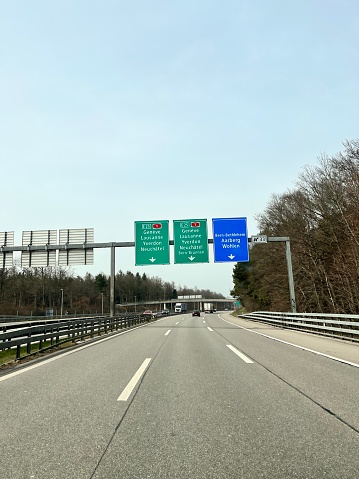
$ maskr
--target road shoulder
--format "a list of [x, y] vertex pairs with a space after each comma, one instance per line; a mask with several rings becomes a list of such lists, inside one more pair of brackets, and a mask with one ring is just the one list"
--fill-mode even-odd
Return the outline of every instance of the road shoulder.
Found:
[[276, 327], [260, 322], [234, 316], [226, 311], [218, 314], [222, 319], [231, 323], [240, 328], [243, 328], [256, 334], [264, 335], [268, 337], [295, 345], [295, 346], [304, 348], [358, 365], [359, 367], [359, 345], [349, 342], [336, 339], [328, 338], [313, 334]]

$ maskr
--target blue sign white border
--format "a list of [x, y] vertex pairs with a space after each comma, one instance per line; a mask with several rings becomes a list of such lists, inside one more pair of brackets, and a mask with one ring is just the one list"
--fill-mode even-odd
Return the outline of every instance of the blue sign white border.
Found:
[[[213, 247], [214, 261], [215, 263], [238, 262], [249, 262], [249, 251], [247, 225], [247, 217], [235, 217], [233, 218], [212, 218], [213, 238]], [[222, 240], [228, 240], [225, 253], [223, 250]], [[239, 250], [239, 254], [234, 254]]]

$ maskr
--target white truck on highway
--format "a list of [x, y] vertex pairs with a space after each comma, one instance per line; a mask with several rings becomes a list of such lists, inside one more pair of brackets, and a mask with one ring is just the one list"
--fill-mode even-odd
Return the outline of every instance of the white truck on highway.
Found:
[[208, 313], [212, 313], [214, 312], [213, 303], [206, 302], [202, 305], [204, 306], [204, 311]]
[[174, 308], [175, 313], [186, 313], [187, 311], [187, 304], [185, 303], [176, 303], [175, 306], [175, 310]]

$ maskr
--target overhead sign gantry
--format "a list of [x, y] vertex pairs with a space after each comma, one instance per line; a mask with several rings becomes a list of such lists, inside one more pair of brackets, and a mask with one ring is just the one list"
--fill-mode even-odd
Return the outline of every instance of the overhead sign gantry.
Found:
[[[207, 226], [207, 220], [203, 219], [173, 220], [174, 240], [169, 239], [169, 220], [151, 221], [135, 221], [135, 236], [136, 242], [122, 242], [94, 243], [94, 230], [90, 228], [70, 230], [60, 230], [59, 243], [57, 241], [57, 230], [28, 231], [23, 233], [23, 246], [14, 246], [14, 232], [0, 232], [0, 268], [10, 268], [13, 264], [13, 252], [22, 252], [22, 266], [29, 267], [61, 265], [93, 264], [93, 249], [98, 248], [111, 248], [110, 299], [110, 315], [114, 316], [115, 304], [115, 247], [135, 247], [136, 255], [136, 265], [165, 265], [170, 264], [169, 246], [174, 245], [175, 264], [209, 263], [208, 244], [214, 244], [214, 262], [249, 262], [248, 243], [254, 244], [272, 242], [285, 242], [292, 311], [296, 313], [296, 307], [292, 269], [289, 237], [268, 237], [263, 235], [247, 238], [246, 218], [213, 218], [213, 239], [208, 239]], [[58, 258], [56, 262], [56, 251], [58, 251]]]

